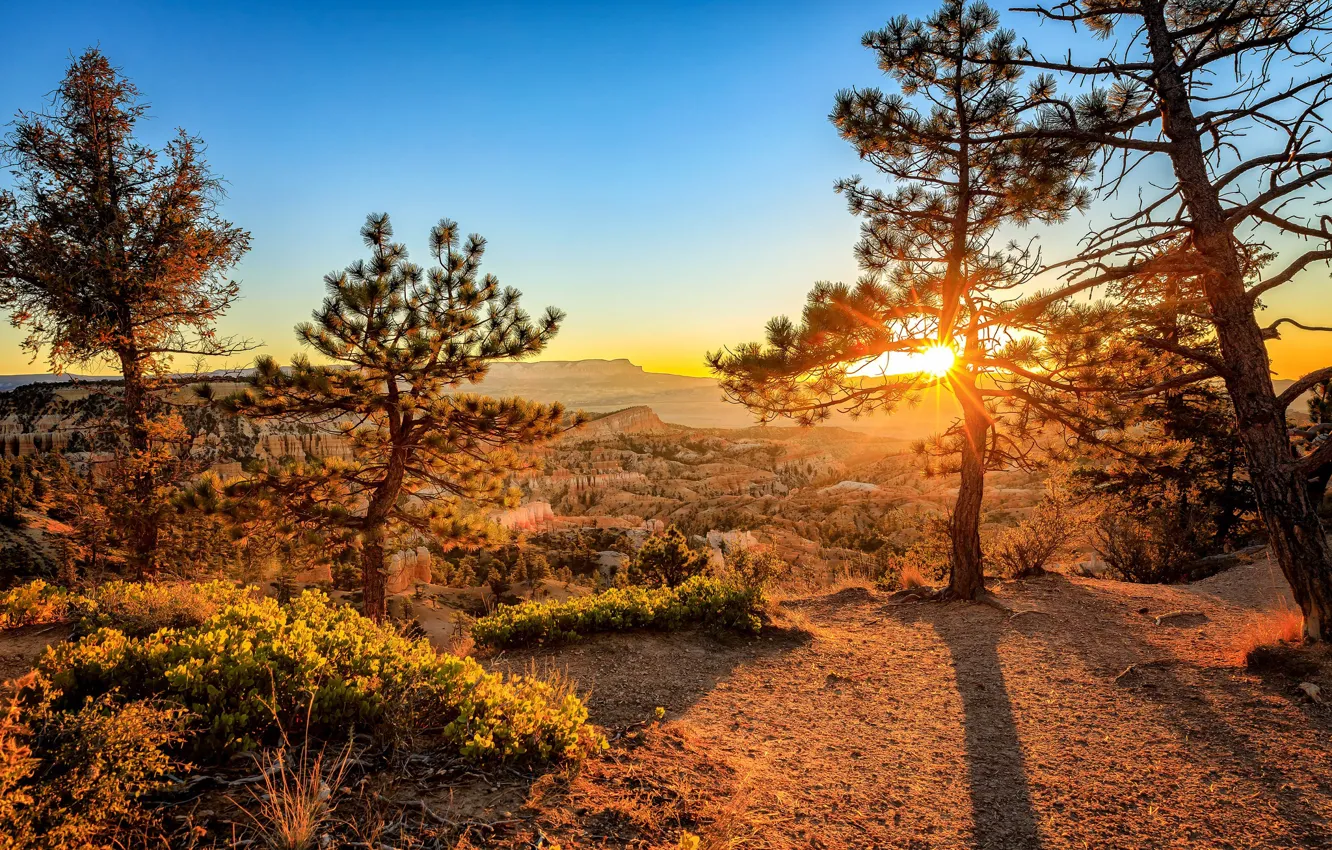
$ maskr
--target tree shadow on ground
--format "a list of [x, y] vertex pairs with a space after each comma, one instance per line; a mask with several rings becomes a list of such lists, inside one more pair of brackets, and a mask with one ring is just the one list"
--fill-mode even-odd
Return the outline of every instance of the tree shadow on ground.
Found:
[[[702, 629], [671, 633], [641, 631], [598, 635], [570, 645], [502, 653], [485, 659], [487, 668], [508, 673], [532, 673], [566, 678], [586, 700], [591, 721], [602, 727], [611, 744], [609, 750], [573, 771], [532, 773], [513, 783], [503, 796], [486, 791], [486, 781], [467, 788], [469, 809], [489, 812], [521, 812], [504, 847], [548, 846], [556, 834], [570, 846], [654, 846], [663, 836], [683, 829], [702, 830], [700, 822], [738, 816], [744, 800], [743, 776], [726, 759], [717, 757], [709, 743], [678, 724], [653, 722], [660, 706], [667, 721], [682, 715], [741, 667], [806, 646], [813, 636], [799, 629], [766, 627], [759, 636], [739, 636]], [[455, 806], [461, 799], [458, 788], [450, 794]]]
[[[1223, 771], [1259, 787], [1268, 807], [1279, 816], [1284, 835], [1268, 837], [1283, 846], [1332, 846], [1332, 836], [1321, 814], [1311, 806], [1293, 773], [1271, 756], [1282, 733], [1256, 717], [1262, 707], [1255, 699], [1263, 690], [1272, 693], [1269, 683], [1258, 684], [1240, 679], [1233, 668], [1203, 666], [1139, 636], [1144, 628], [1161, 628], [1134, 618], [1127, 610], [1118, 608], [1090, 590], [1060, 576], [1047, 577], [1046, 581], [1059, 582], [1080, 611], [1101, 618], [1094, 641], [1073, 633], [1068, 622], [1055, 621], [1051, 624], [1062, 631], [1053, 633], [1030, 617], [1022, 629], [1027, 636], [1040, 638], [1054, 652], [1073, 652], [1088, 669], [1118, 687], [1130, 689], [1134, 697], [1155, 706], [1157, 716], [1197, 753], [1192, 760], [1209, 771]], [[1222, 712], [1201, 694], [1205, 688], [1234, 701], [1237, 712]], [[1250, 846], [1272, 846], [1255, 839]], [[1242, 723], [1245, 719], [1251, 722], [1247, 731]], [[1301, 720], [1313, 720], [1306, 712]]]
[[575, 643], [554, 647], [510, 651], [481, 659], [487, 668], [508, 673], [532, 673], [565, 677], [580, 694], [585, 694], [592, 722], [612, 729], [652, 718], [657, 707], [665, 708], [668, 718], [680, 715], [729, 676], [737, 666], [790, 651], [809, 642], [811, 635], [798, 629], [766, 628], [757, 636], [741, 636], [701, 629], [669, 633], [642, 631], [596, 635]]
[[962, 705], [968, 782], [972, 810], [973, 846], [977, 850], [1001, 848], [1038, 848], [1042, 846], [1011, 700], [998, 653], [999, 626], [988, 623], [978, 629], [976, 623], [958, 617], [959, 604], [919, 605], [896, 609], [906, 619], [918, 618], [927, 621], [949, 649], [955, 673], [955, 682]]

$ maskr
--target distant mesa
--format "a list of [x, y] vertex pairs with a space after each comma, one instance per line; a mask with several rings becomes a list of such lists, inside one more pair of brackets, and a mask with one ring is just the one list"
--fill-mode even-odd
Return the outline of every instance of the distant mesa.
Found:
[[[582, 434], [595, 435], [604, 429], [638, 431], [679, 425], [696, 428], [746, 428], [755, 425], [754, 417], [742, 406], [727, 402], [713, 378], [650, 372], [624, 358], [568, 361], [537, 361], [493, 364], [485, 380], [464, 390], [502, 397], [518, 396], [541, 402], [560, 402], [570, 409], [596, 414], [614, 414], [621, 418], [593, 421]], [[927, 392], [918, 405], [904, 405], [890, 415], [874, 414], [859, 419], [836, 413], [827, 424], [874, 435], [914, 439], [941, 432], [955, 419], [958, 409], [950, 394]], [[71, 375], [26, 374], [0, 377], [0, 394], [28, 385], [113, 382], [118, 378]], [[229, 368], [199, 375], [214, 380], [239, 380], [251, 370]], [[11, 426], [3, 433], [11, 440], [30, 429]], [[30, 447], [25, 439], [23, 450], [50, 450], [34, 442]], [[1278, 393], [1293, 382], [1283, 380], [1274, 382]], [[1305, 398], [1292, 407], [1292, 412], [1303, 412]], [[790, 422], [778, 421], [776, 427], [790, 426]], [[656, 424], [649, 424], [649, 415], [655, 418]]]

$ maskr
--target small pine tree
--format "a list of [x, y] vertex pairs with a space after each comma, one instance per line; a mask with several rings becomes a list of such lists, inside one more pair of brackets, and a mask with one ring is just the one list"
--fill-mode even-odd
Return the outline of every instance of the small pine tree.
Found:
[[536, 585], [551, 575], [551, 568], [548, 560], [543, 554], [535, 553], [526, 557], [524, 576], [529, 588], [534, 589]]
[[628, 577], [632, 582], [654, 586], [676, 587], [693, 576], [702, 574], [708, 566], [708, 558], [706, 554], [691, 549], [683, 532], [673, 524], [662, 535], [650, 537], [644, 544], [629, 563]]
[[[233, 413], [295, 422], [336, 433], [349, 441], [354, 458], [286, 468], [262, 467], [235, 487], [301, 519], [347, 530], [360, 550], [365, 613], [379, 620], [386, 614], [384, 559], [386, 539], [402, 530], [435, 535], [448, 546], [484, 538], [491, 528], [470, 509], [475, 504], [508, 504], [518, 495], [504, 486], [509, 473], [534, 466], [536, 460], [518, 449], [556, 435], [567, 423], [564, 408], [512, 399], [500, 400], [457, 392], [457, 387], [481, 381], [492, 362], [521, 359], [539, 353], [557, 332], [563, 314], [551, 308], [535, 322], [520, 306], [520, 294], [479, 271], [486, 242], [474, 234], [461, 243], [456, 223], [444, 219], [431, 231], [430, 246], [435, 265], [427, 272], [409, 262], [405, 246], [395, 242], [388, 215], [371, 215], [360, 232], [372, 255], [324, 278], [329, 294], [311, 322], [297, 326], [299, 339], [331, 365], [317, 365], [301, 355], [285, 370], [270, 358], [260, 358], [250, 388], [223, 401]], [[410, 498], [426, 490], [430, 498]]]
[[1332, 377], [1321, 381], [1312, 388], [1310, 398], [1308, 402], [1308, 412], [1313, 424], [1332, 424]]

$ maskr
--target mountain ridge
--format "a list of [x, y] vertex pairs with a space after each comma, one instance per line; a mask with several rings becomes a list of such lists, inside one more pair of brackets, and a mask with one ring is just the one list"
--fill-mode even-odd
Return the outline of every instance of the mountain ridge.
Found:
[[[547, 360], [494, 363], [484, 381], [463, 389], [498, 396], [520, 396], [544, 403], [559, 402], [568, 408], [603, 414], [641, 406], [651, 407], [664, 422], [698, 428], [746, 428], [757, 424], [745, 407], [726, 401], [715, 379], [664, 372], [652, 372], [626, 358], [575, 360]], [[890, 415], [871, 415], [857, 419], [837, 413], [826, 423], [865, 433], [915, 438], [942, 431], [959, 413], [955, 402], [948, 393], [938, 392], [915, 406], [903, 405]], [[40, 373], [0, 376], [0, 394], [35, 384], [117, 382], [117, 376], [54, 375]], [[197, 375], [204, 379], [242, 378], [250, 369], [222, 369]], [[1309, 393], [1305, 393], [1291, 407], [1291, 414], [1302, 415]], [[1272, 382], [1279, 393], [1295, 382], [1285, 378]]]

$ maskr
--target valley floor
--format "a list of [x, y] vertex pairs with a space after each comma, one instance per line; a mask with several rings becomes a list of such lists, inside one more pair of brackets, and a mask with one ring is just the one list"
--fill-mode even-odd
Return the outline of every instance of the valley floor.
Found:
[[[860, 588], [785, 603], [808, 634], [781, 633], [749, 643], [720, 644], [706, 636], [618, 636], [499, 660], [504, 666], [563, 669], [591, 692], [592, 718], [616, 731], [665, 706], [665, 724], [633, 727], [573, 778], [546, 778], [530, 789], [508, 847], [672, 847], [686, 830], [701, 837], [703, 848], [1255, 848], [1332, 846], [1332, 707], [1310, 701], [1296, 686], [1312, 680], [1332, 695], [1332, 667], [1253, 674], [1235, 664], [1234, 638], [1276, 584], [1261, 561], [1191, 587], [1142, 586], [1051, 576], [1002, 587], [1001, 596], [1017, 616], [979, 605], [893, 604], [887, 595]], [[1157, 626], [1155, 617], [1180, 610], [1192, 613]], [[1321, 652], [1300, 657], [1305, 664], [1330, 661]]]

